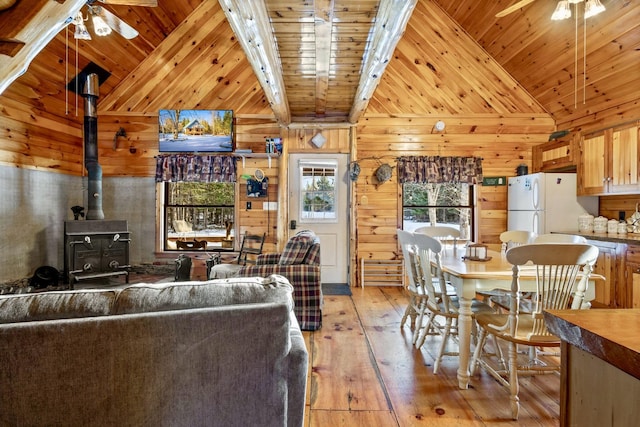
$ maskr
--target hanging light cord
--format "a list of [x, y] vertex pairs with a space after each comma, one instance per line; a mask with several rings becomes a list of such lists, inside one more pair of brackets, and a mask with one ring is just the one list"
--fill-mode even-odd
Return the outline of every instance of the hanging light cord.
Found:
[[[68, 36], [69, 32], [69, 28], [68, 24], [65, 28], [65, 81], [65, 85], [67, 84], [69, 75], [68, 56], [69, 44], [68, 46], [69, 40]], [[65, 90], [65, 115], [69, 115], [69, 99], [68, 90]]]
[[75, 83], [75, 112], [76, 118], [78, 115], [78, 98], [79, 84], [78, 79], [79, 81], [79, 75], [77, 74], [78, 70], [78, 43], [79, 45], [78, 39], [75, 39], [75, 64], [76, 68], [75, 70], [76, 74]]
[[583, 24], [583, 40], [584, 38], [583, 45], [583, 105], [586, 104], [586, 84], [587, 66], [586, 62], [587, 50], [587, 38], [586, 34], [587, 30], [587, 21], [585, 16]]
[[577, 81], [578, 67], [578, 8], [576, 3], [574, 11], [575, 21], [575, 36], [574, 59], [574, 109], [577, 109], [577, 99], [578, 85]]

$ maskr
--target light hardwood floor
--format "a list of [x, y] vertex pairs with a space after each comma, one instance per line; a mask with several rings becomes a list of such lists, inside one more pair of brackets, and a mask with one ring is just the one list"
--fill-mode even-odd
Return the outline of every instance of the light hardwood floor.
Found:
[[457, 357], [445, 356], [438, 375], [433, 375], [432, 366], [439, 338], [430, 336], [422, 349], [417, 350], [411, 345], [412, 333], [408, 327], [400, 328], [400, 321], [408, 301], [401, 287], [366, 287], [353, 289], [353, 296], [325, 296], [323, 327], [318, 331], [304, 333], [310, 359], [305, 426], [314, 427], [337, 426], [474, 426], [558, 426], [560, 376], [550, 375], [521, 379], [520, 401], [522, 405], [518, 422], [511, 420], [507, 391], [485, 372], [476, 373], [468, 390], [458, 390], [456, 377]]

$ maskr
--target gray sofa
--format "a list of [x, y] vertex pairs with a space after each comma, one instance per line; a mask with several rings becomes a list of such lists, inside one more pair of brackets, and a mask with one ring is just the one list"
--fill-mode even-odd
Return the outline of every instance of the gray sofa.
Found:
[[308, 355], [300, 329], [293, 313], [292, 287], [283, 276], [273, 275], [266, 278], [239, 278], [194, 282], [131, 285], [123, 289], [61, 291], [0, 297], [0, 425], [45, 426], [302, 426], [304, 413]]

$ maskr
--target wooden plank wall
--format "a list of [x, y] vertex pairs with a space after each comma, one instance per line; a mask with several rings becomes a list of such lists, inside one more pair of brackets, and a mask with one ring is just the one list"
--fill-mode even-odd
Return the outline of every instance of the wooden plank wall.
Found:
[[31, 92], [24, 91], [24, 101], [4, 96], [0, 97], [0, 141], [0, 164], [16, 167], [53, 171], [78, 175], [82, 172], [82, 159], [83, 155], [81, 142], [82, 136], [82, 117], [78, 120], [72, 115], [67, 117], [52, 114], [38, 108], [36, 100], [31, 100]]
[[[286, 146], [289, 153], [349, 153], [349, 127], [329, 127], [325, 126], [321, 127], [311, 125], [303, 126], [286, 128], [282, 130], [283, 144]], [[311, 140], [319, 131], [327, 139], [321, 149], [314, 146]]]
[[[99, 149], [99, 160], [105, 176], [120, 176], [151, 177], [155, 175], [156, 156], [158, 155], [157, 114], [138, 114], [107, 113], [99, 115], [98, 131]], [[279, 191], [279, 181], [280, 159], [272, 158], [271, 162], [265, 157], [256, 158], [248, 155], [244, 158], [238, 158], [237, 166], [238, 178], [238, 233], [267, 234], [264, 251], [275, 250], [277, 243], [277, 232], [278, 210], [267, 210], [267, 202], [277, 202]], [[280, 129], [272, 116], [267, 115], [235, 114], [236, 148], [251, 149], [253, 153], [265, 153], [265, 138], [280, 137]], [[257, 169], [261, 169], [269, 180], [268, 194], [267, 198], [248, 198], [246, 191], [246, 175], [254, 176]], [[114, 135], [120, 127], [124, 128], [127, 136], [117, 138], [114, 146]], [[251, 209], [247, 209], [247, 201], [251, 201]]]
[[[438, 133], [432, 129], [438, 117], [410, 117], [368, 116], [357, 126], [357, 157], [360, 161], [361, 171], [356, 187], [354, 203], [357, 222], [357, 259], [396, 259], [401, 256], [396, 243], [396, 229], [401, 226], [400, 194], [397, 179], [396, 159], [400, 156], [419, 155], [463, 156], [479, 156], [483, 158], [483, 176], [514, 176], [517, 165], [525, 164], [531, 167], [531, 147], [546, 141], [553, 128], [553, 122], [544, 115], [515, 115], [508, 117], [497, 115], [475, 115], [466, 117], [444, 118], [447, 127], [443, 133]], [[478, 186], [478, 242], [495, 243], [499, 242], [499, 234], [506, 229], [506, 186], [486, 187]], [[392, 179], [382, 184], [378, 183], [374, 175], [377, 168], [381, 163], [388, 163], [394, 167]]]
[[[246, 157], [243, 164], [242, 159], [238, 159], [238, 165], [239, 198], [238, 209], [239, 233], [267, 234], [264, 251], [269, 252], [276, 251], [278, 240], [277, 236], [278, 230], [278, 210], [265, 210], [267, 202], [277, 202], [280, 189], [280, 171], [282, 158], [272, 158], [270, 163], [267, 158], [254, 158]], [[280, 129], [273, 117], [236, 115], [236, 143], [238, 148], [249, 148], [255, 153], [265, 153], [265, 138], [280, 137]], [[246, 191], [246, 180], [241, 175], [254, 175], [257, 169], [262, 170], [269, 181], [267, 198], [248, 198]], [[252, 209], [246, 209], [246, 201], [251, 201]]]

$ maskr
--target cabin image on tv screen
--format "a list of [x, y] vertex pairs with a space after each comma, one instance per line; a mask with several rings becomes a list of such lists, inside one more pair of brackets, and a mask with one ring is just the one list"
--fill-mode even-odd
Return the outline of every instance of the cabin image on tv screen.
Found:
[[164, 109], [159, 111], [159, 152], [233, 152], [233, 110], [186, 110]]

